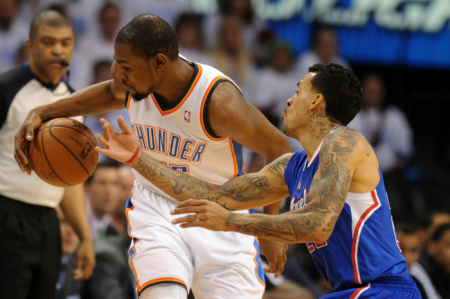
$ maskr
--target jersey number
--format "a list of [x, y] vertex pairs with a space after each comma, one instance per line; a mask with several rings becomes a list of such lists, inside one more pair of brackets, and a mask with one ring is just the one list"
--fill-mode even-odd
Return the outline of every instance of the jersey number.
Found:
[[[189, 166], [184, 164], [185, 165], [169, 164], [169, 168], [170, 167], [174, 170], [180, 172], [186, 173], [190, 173], [189, 168]], [[167, 163], [162, 161], [160, 162], [167, 166]]]

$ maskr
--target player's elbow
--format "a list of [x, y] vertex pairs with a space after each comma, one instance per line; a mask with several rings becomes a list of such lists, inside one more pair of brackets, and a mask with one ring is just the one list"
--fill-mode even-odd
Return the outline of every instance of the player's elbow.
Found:
[[268, 157], [269, 161], [272, 161], [281, 156], [292, 151], [288, 140], [286, 136], [281, 134], [279, 134], [278, 138], [277, 138], [271, 142], [270, 143], [270, 147], [267, 148], [267, 152], [265, 153]]
[[319, 233], [314, 234], [309, 242], [313, 243], [322, 244], [327, 242], [331, 235], [331, 234], [321, 232]]

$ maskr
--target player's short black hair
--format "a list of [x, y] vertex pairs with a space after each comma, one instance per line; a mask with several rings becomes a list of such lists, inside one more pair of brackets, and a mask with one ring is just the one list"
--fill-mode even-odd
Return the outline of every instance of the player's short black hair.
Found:
[[361, 110], [362, 104], [362, 90], [361, 85], [358, 79], [352, 71], [338, 64], [331, 63], [329, 64], [316, 64], [309, 68], [309, 72], [317, 73], [311, 81], [315, 91], [323, 95], [326, 103], [326, 110], [325, 112], [331, 121], [336, 121], [346, 126], [356, 115]]
[[45, 25], [50, 27], [59, 28], [68, 27], [73, 28], [69, 20], [55, 10], [50, 10], [39, 13], [33, 20], [30, 25], [29, 37], [32, 41], [37, 34], [38, 30], [41, 25]]
[[117, 161], [110, 158], [109, 158], [102, 162], [98, 163], [94, 171], [88, 178], [85, 182], [88, 185], [92, 183], [96, 171], [101, 168], [114, 168], [118, 170], [119, 167], [121, 163]]
[[440, 225], [435, 231], [432, 236], [431, 239], [433, 242], [437, 242], [440, 241], [444, 234], [448, 231], [450, 231], [450, 223], [447, 223]]
[[158, 16], [151, 14], [144, 14], [135, 18], [121, 29], [116, 36], [116, 43], [122, 44], [131, 45], [131, 50], [133, 54], [148, 60], [152, 58], [159, 53], [163, 54], [171, 60], [177, 59], [178, 55], [178, 40], [175, 32], [167, 22]]

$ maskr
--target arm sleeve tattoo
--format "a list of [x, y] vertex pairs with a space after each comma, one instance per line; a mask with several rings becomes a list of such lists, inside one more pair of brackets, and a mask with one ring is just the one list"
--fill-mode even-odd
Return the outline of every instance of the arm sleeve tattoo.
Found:
[[207, 199], [215, 202], [230, 210], [254, 208], [265, 205], [258, 201], [262, 199], [266, 199], [272, 202], [279, 200], [287, 193], [287, 186], [279, 182], [283, 176], [285, 168], [291, 156], [292, 155], [288, 154], [282, 156], [267, 166], [268, 171], [278, 179], [276, 184], [264, 173], [254, 173], [234, 178], [230, 180], [221, 186], [206, 182], [187, 174], [175, 171], [169, 168], [155, 159], [146, 154], [142, 154], [133, 168], [167, 194], [177, 200], [182, 201], [190, 199]]
[[310, 189], [307, 206], [300, 210], [274, 216], [260, 215], [243, 215], [230, 213], [226, 223], [230, 230], [272, 240], [290, 242], [323, 242], [328, 239], [341, 212], [349, 189], [352, 177], [351, 170], [348, 166], [357, 142], [361, 138], [356, 132], [346, 129], [340, 129], [327, 136], [321, 150], [319, 168], [313, 179]]

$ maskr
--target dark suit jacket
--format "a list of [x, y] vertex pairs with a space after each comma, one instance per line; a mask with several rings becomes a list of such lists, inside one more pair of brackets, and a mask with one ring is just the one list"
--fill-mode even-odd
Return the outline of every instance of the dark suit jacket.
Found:
[[86, 282], [85, 288], [82, 299], [136, 299], [134, 280], [134, 276], [128, 265], [128, 255], [127, 251], [130, 243], [128, 238], [120, 236], [109, 236], [95, 244], [96, 260], [96, 265], [91, 279]]
[[76, 255], [72, 253], [69, 258], [65, 267], [65, 280], [62, 292], [59, 297], [57, 294], [57, 299], [80, 299], [83, 287], [84, 281], [79, 280], [75, 282], [73, 272], [76, 267]]

